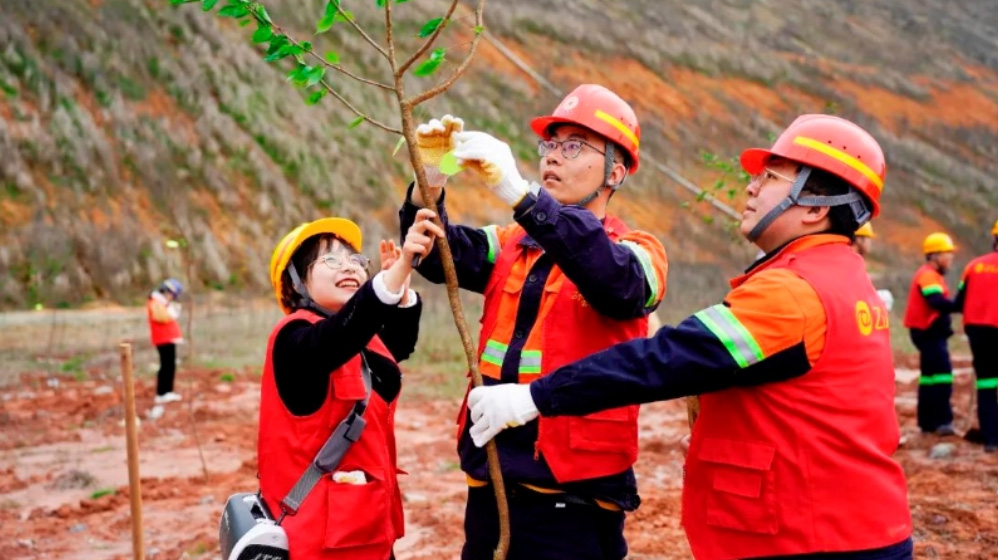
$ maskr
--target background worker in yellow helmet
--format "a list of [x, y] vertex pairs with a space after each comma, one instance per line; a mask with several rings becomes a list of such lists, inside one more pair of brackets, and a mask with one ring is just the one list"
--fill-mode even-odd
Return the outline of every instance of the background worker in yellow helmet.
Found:
[[861, 258], [848, 248], [857, 226], [877, 214], [887, 164], [877, 140], [854, 123], [829, 115], [802, 115], [781, 134], [771, 149], [749, 149], [741, 154], [742, 167], [751, 175], [740, 231], [767, 254], [736, 280], [724, 302], [700, 311], [674, 327], [663, 327], [651, 338], [624, 342], [558, 369], [528, 385], [503, 385], [475, 388], [469, 397], [476, 445], [540, 419], [587, 414], [611, 407], [700, 394], [700, 414], [694, 425], [684, 471], [682, 524], [696, 560], [770, 558], [838, 560], [911, 560], [912, 528], [903, 469], [891, 456], [897, 449], [899, 432], [894, 403], [894, 371], [886, 311], [874, 291]]
[[944, 277], [952, 265], [956, 248], [950, 236], [944, 233], [936, 232], [927, 236], [923, 242], [924, 263], [915, 274], [911, 283], [903, 325], [910, 330], [910, 337], [920, 354], [920, 373], [917, 409], [917, 423], [923, 433], [935, 433], [939, 435], [954, 435], [953, 414], [951, 404], [953, 374], [947, 340], [953, 333], [950, 314], [956, 309]]
[[[402, 503], [396, 477], [396, 454], [393, 427], [396, 398], [401, 388], [401, 374], [397, 363], [410, 355], [416, 342], [421, 303], [409, 286], [412, 258], [426, 254], [440, 230], [427, 219], [433, 214], [427, 209], [410, 228], [401, 248], [386, 240], [380, 243], [381, 271], [369, 279], [369, 261], [362, 253], [362, 233], [354, 222], [340, 218], [326, 218], [303, 224], [289, 233], [276, 246], [270, 261], [270, 277], [277, 300], [285, 314], [270, 334], [262, 380], [258, 445], [258, 473], [261, 495], [274, 516], [283, 516], [282, 526], [287, 533], [291, 558], [317, 560], [389, 560], [395, 540], [403, 535]], [[342, 437], [331, 437], [334, 430], [355, 413], [367, 424], [351, 444]], [[338, 464], [317, 468], [319, 450], [328, 450], [327, 442], [347, 448]]]
[[[852, 250], [865, 259], [872, 252], [873, 240], [876, 236], [871, 223], [867, 222], [857, 229], [851, 244]], [[892, 293], [886, 289], [880, 289], [876, 292], [884, 302], [888, 310], [893, 309], [894, 298]]]
[[998, 452], [998, 220], [991, 229], [992, 252], [972, 260], [965, 268], [958, 290], [955, 306], [963, 312], [963, 323], [971, 348], [976, 379], [978, 418], [986, 452]]
[[[633, 230], [607, 211], [609, 199], [639, 165], [640, 127], [631, 106], [602, 85], [581, 85], [562, 100], [552, 114], [532, 120], [531, 127], [538, 136], [540, 185], [522, 179], [509, 145], [483, 132], [463, 132], [463, 122], [450, 116], [419, 126], [417, 133], [436, 207], [447, 224], [446, 234], [453, 251], [461, 288], [484, 295], [479, 364], [486, 385], [517, 385], [541, 377], [557, 367], [621, 341], [647, 336], [648, 318], [664, 296], [667, 264], [664, 248], [651, 234]], [[628, 554], [623, 532], [625, 513], [640, 504], [632, 466], [637, 456], [637, 407], [623, 407], [590, 418], [558, 419], [510, 431], [497, 439], [510, 511], [511, 535], [508, 560], [620, 560]], [[467, 409], [461, 406], [458, 448], [461, 465], [469, 484], [462, 560], [490, 560], [499, 537], [494, 489], [488, 485], [486, 452], [472, 443]], [[513, 210], [514, 224], [479, 228], [450, 224], [444, 210], [444, 178], [435, 164], [451, 149], [465, 167], [478, 173], [492, 192]], [[425, 202], [410, 189], [399, 216], [404, 231]], [[439, 258], [435, 251], [417, 267], [421, 275], [434, 282], [443, 281]]]

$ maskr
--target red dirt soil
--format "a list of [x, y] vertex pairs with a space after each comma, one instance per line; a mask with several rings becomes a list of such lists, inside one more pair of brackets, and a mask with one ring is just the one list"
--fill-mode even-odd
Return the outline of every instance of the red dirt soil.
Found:
[[[25, 377], [0, 392], [0, 538], [18, 558], [54, 558], [131, 559], [130, 520], [121, 383], [113, 380]], [[259, 379], [248, 372], [229, 375], [223, 370], [187, 370], [178, 374], [178, 388], [186, 400], [166, 406], [166, 414], [158, 420], [145, 419], [154, 395], [152, 381], [144, 378], [136, 389], [141, 424], [139, 436], [145, 545], [148, 559], [217, 558], [217, 524], [220, 508], [230, 493], [255, 489], [255, 445]], [[901, 369], [898, 378], [898, 410], [908, 442], [896, 454], [907, 473], [915, 528], [916, 558], [992, 559], [998, 542], [998, 455], [984, 455], [979, 446], [949, 437], [956, 448], [951, 459], [929, 460], [928, 450], [942, 439], [918, 434], [914, 422], [916, 378], [911, 369]], [[410, 474], [401, 478], [408, 534], [395, 546], [399, 560], [455, 558], [460, 550], [465, 489], [452, 442], [457, 404], [449, 399], [407, 398], [403, 393], [397, 417], [400, 467]], [[643, 406], [641, 418], [641, 455], [636, 467], [644, 505], [628, 518], [627, 531], [632, 559], [686, 559], [691, 557], [679, 523], [682, 458], [677, 442], [687, 431], [684, 404], [678, 401]], [[954, 400], [958, 427], [965, 427], [972, 377], [963, 359], [959, 366]], [[194, 417], [210, 477], [205, 482], [190, 418]], [[408, 383], [435, 383], [441, 381], [410, 372]]]

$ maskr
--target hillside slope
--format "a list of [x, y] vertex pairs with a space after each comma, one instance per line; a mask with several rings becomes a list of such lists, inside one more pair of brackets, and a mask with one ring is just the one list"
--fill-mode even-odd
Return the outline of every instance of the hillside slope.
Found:
[[[0, 307], [76, 304], [92, 299], [132, 301], [166, 274], [185, 276], [184, 252], [167, 248], [166, 239], [187, 238], [196, 288], [264, 291], [268, 254], [281, 234], [301, 221], [333, 213], [361, 220], [370, 241], [395, 232], [394, 214], [410, 172], [402, 154], [391, 156], [396, 138], [370, 126], [347, 130], [351, 116], [328, 98], [318, 107], [305, 107], [301, 94], [285, 83], [280, 66], [264, 63], [247, 30], [190, 6], [171, 8], [166, 0], [4, 0], [0, 12]], [[934, 229], [950, 230], [968, 250], [985, 250], [985, 226], [998, 217], [998, 5], [991, 0], [836, 1], [830, 2], [623, 0], [617, 2], [518, 0], [488, 5], [486, 27], [528, 64], [565, 91], [582, 82], [602, 82], [633, 102], [643, 122], [643, 149], [709, 189], [720, 177], [700, 161], [703, 150], [729, 158], [748, 145], [761, 145], [801, 112], [834, 112], [868, 126], [886, 148], [890, 167], [875, 265], [898, 283], [916, 263], [920, 237]], [[723, 290], [723, 276], [742, 268], [754, 251], [730, 234], [730, 224], [650, 167], [635, 176], [612, 202], [616, 213], [662, 237], [670, 253], [672, 291], [696, 286], [702, 294]], [[421, 108], [423, 119], [448, 111], [511, 142], [528, 177], [537, 163], [527, 119], [550, 110], [558, 100], [484, 42], [472, 72], [444, 97]], [[342, 25], [316, 41], [318, 50], [336, 49], [347, 67], [386, 80], [387, 66]], [[473, 182], [450, 189], [451, 214], [478, 224], [509, 219]], [[418, 1], [395, 7], [404, 52], [415, 48], [418, 25], [443, 11], [444, 1]], [[323, 3], [284, 0], [267, 3], [274, 18], [306, 37]], [[384, 122], [397, 122], [387, 96], [343, 79], [342, 91]], [[465, 5], [444, 38], [451, 60], [459, 59], [472, 34]], [[381, 16], [368, 1], [352, 7], [362, 25], [379, 36]], [[409, 90], [431, 86], [433, 79], [412, 79]]]

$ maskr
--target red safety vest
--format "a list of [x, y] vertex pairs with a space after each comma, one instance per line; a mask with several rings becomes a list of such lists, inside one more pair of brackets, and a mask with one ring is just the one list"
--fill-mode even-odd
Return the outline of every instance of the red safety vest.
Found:
[[[701, 413], [695, 424], [686, 465], [683, 498], [683, 524], [697, 560], [720, 560], [874, 549], [902, 542], [912, 533], [904, 473], [892, 456], [898, 445], [899, 429], [894, 406], [895, 385], [886, 309], [874, 291], [858, 257], [844, 244], [826, 244], [777, 257], [766, 269], [789, 268], [814, 287], [827, 313], [826, 347], [811, 371], [799, 378], [753, 387], [730, 389], [701, 396]], [[733, 286], [749, 281], [754, 272], [733, 282]]]
[[963, 310], [963, 325], [974, 325], [998, 327], [998, 252], [993, 252], [970, 262], [965, 270], [964, 277], [966, 288]]
[[172, 343], [177, 340], [182, 338], [182, 333], [178, 323], [174, 318], [167, 322], [158, 322], [153, 319], [153, 306], [155, 301], [152, 295], [147, 300], [147, 313], [152, 345], [157, 346]]
[[[360, 439], [351, 446], [337, 469], [341, 471], [363, 470], [367, 475], [367, 485], [334, 484], [329, 475], [324, 475], [304, 501], [296, 515], [286, 517], [282, 524], [288, 535], [291, 558], [297, 560], [388, 560], [395, 541], [404, 534], [403, 512], [397, 478], [394, 420], [395, 405], [387, 403], [373, 390], [364, 416], [366, 427]], [[314, 323], [322, 318], [310, 311], [298, 310], [279, 321], [270, 335], [262, 380], [258, 445], [258, 465], [261, 490], [268, 506], [275, 515], [281, 514], [279, 504], [304, 472], [334, 429], [366, 394], [361, 369], [361, 358], [359, 354], [331, 374], [327, 399], [318, 411], [308, 416], [294, 416], [284, 405], [279, 396], [273, 372], [273, 351], [276, 338], [281, 329], [291, 321], [304, 319]], [[367, 345], [367, 349], [395, 361], [376, 335]]]
[[923, 330], [928, 329], [935, 320], [939, 317], [940, 313], [928, 304], [922, 291], [923, 286], [927, 284], [937, 284], [942, 287], [942, 296], [949, 298], [949, 291], [944, 277], [928, 264], [924, 264], [916, 273], [912, 281], [909, 292], [908, 301], [903, 323], [906, 328]]
[[[536, 346], [526, 347], [521, 356], [520, 383], [527, 383], [560, 367], [624, 341], [647, 336], [647, 317], [625, 320], [611, 319], [595, 311], [583, 298], [575, 285], [555, 266], [551, 271], [544, 290], [558, 293], [549, 307], [539, 311], [540, 324], [535, 326], [530, 341]], [[628, 406], [608, 410], [582, 417], [540, 417], [535, 457], [543, 456], [557, 481], [562, 483], [618, 474], [630, 468], [637, 459], [638, 406]], [[526, 234], [522, 231], [510, 237], [501, 250], [486, 288], [479, 349], [481, 371], [499, 367], [483, 359], [488, 341], [492, 340], [499, 348], [510, 345], [510, 339], [496, 340], [495, 328], [500, 321], [512, 324], [516, 318], [512, 316], [500, 317], [498, 311], [502, 291], [519, 292], [526, 278], [510, 278], [514, 263], [521, 257], [524, 249], [519, 243]], [[610, 239], [615, 242], [630, 229], [616, 217], [607, 215], [603, 225]], [[460, 415], [459, 437], [463, 430], [467, 415], [463, 411]]]

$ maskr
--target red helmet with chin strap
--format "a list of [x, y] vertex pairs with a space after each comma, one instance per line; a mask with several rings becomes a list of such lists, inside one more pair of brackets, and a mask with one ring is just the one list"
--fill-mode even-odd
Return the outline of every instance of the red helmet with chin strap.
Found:
[[584, 84], [579, 86], [562, 100], [551, 115], [533, 119], [530, 124], [533, 131], [544, 140], [550, 139], [552, 125], [563, 124], [572, 124], [587, 128], [601, 135], [618, 145], [628, 154], [630, 161], [629, 174], [635, 173], [639, 165], [640, 126], [634, 111], [623, 99], [605, 87], [594, 84]]

